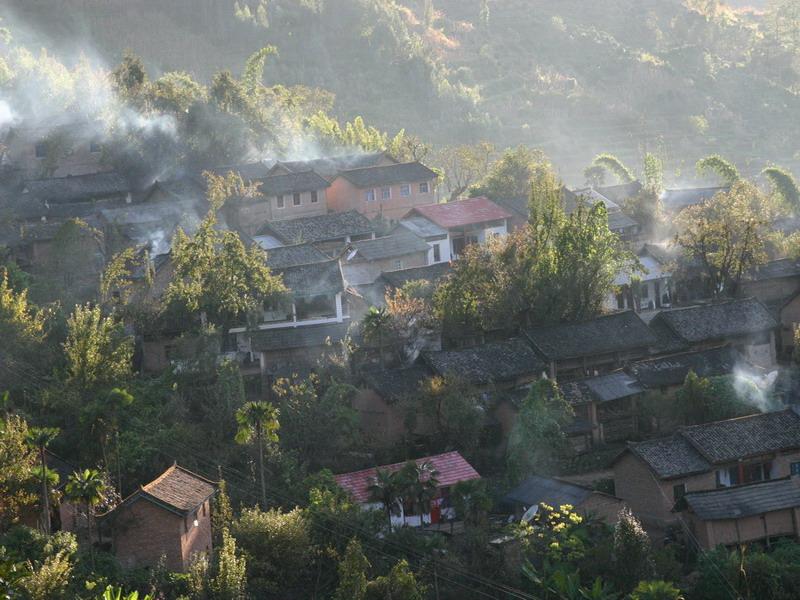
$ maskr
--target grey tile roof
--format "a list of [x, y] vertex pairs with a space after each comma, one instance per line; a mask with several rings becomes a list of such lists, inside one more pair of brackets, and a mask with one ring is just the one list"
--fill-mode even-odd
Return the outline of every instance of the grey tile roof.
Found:
[[529, 218], [530, 211], [529, 210], [529, 199], [526, 197], [518, 197], [514, 198], [493, 199], [494, 202], [511, 213], [514, 216], [526, 220]]
[[800, 276], [800, 260], [785, 258], [768, 262], [755, 268], [749, 275], [749, 279], [758, 281], [789, 277], [796, 277]]
[[419, 253], [428, 253], [429, 245], [422, 239], [404, 227], [399, 227], [388, 236], [367, 240], [353, 242], [352, 246], [357, 252], [356, 258], [361, 258], [370, 261], [402, 256]]
[[418, 162], [411, 162], [380, 166], [375, 166], [341, 171], [340, 175], [359, 188], [368, 188], [401, 183], [413, 183], [434, 180], [437, 176], [435, 172]]
[[115, 171], [101, 173], [34, 180], [24, 182], [23, 190], [27, 190], [27, 194], [40, 200], [50, 202], [71, 202], [118, 195], [124, 195], [131, 191], [131, 186], [122, 175]]
[[349, 323], [339, 323], [280, 328], [257, 331], [250, 334], [252, 350], [256, 352], [265, 352], [306, 348], [323, 347], [329, 340], [332, 344], [339, 342], [347, 336]]
[[239, 165], [228, 165], [215, 167], [209, 170], [218, 175], [225, 175], [230, 172], [238, 173], [245, 181], [259, 180], [269, 175], [270, 168], [264, 161], [256, 161], [256, 162], [237, 164]]
[[298, 172], [312, 170], [329, 179], [333, 177], [343, 170], [357, 169], [376, 166], [385, 160], [396, 161], [384, 152], [374, 152], [376, 153], [351, 154], [321, 158], [304, 161], [280, 161], [273, 167], [276, 171], [282, 168], [289, 171]]
[[654, 472], [659, 478], [666, 479], [707, 472], [711, 467], [710, 463], [698, 452], [690, 442], [679, 434], [670, 437], [649, 440], [629, 445], [630, 451], [644, 461]]
[[735, 519], [758, 515], [776, 511], [800, 507], [800, 483], [795, 477], [747, 485], [697, 492], [688, 492], [682, 500], [699, 519], [712, 521], [716, 520]]
[[386, 401], [395, 402], [414, 397], [419, 393], [421, 384], [433, 375], [425, 365], [415, 365], [410, 367], [402, 369], [368, 371], [363, 374], [363, 378], [367, 386], [376, 392]]
[[382, 273], [381, 278], [386, 284], [394, 288], [398, 288], [411, 281], [425, 280], [433, 283], [437, 282], [450, 272], [451, 268], [451, 264], [446, 262], [411, 268], [393, 271], [387, 271]]
[[653, 320], [651, 324], [659, 322], [664, 324], [680, 338], [690, 343], [718, 340], [754, 334], [774, 329], [779, 325], [763, 304], [754, 298], [749, 298], [714, 304], [702, 305], [662, 311]]
[[593, 493], [590, 489], [556, 479], [543, 477], [534, 475], [526, 479], [503, 498], [503, 502], [507, 504], [519, 504], [528, 507], [544, 503], [550, 506], [557, 507], [568, 504], [574, 507], [579, 505]]
[[487, 343], [477, 347], [461, 350], [422, 352], [423, 360], [439, 375], [452, 375], [474, 384], [509, 381], [528, 375], [538, 376], [547, 369], [545, 365], [522, 339], [512, 339], [507, 341]]
[[690, 344], [679, 336], [664, 322], [653, 317], [648, 324], [649, 327], [657, 339], [656, 343], [651, 347], [655, 354], [660, 354], [679, 353], [690, 349]]
[[593, 356], [647, 348], [657, 342], [656, 337], [634, 311], [625, 311], [602, 316], [587, 321], [559, 324], [524, 330], [525, 335], [548, 360], [558, 360]]
[[338, 259], [330, 259], [323, 262], [319, 262], [292, 266], [275, 270], [282, 275], [284, 284], [297, 297], [339, 293], [344, 291], [344, 281]]
[[639, 227], [638, 223], [620, 210], [619, 212], [608, 213], [608, 226], [611, 231], [619, 231]]
[[680, 434], [691, 443], [711, 463], [723, 463], [738, 460], [743, 458], [785, 450], [800, 448], [800, 417], [792, 408], [784, 410], [759, 414], [705, 424], [685, 427], [680, 430]]
[[283, 246], [274, 248], [267, 250], [267, 265], [273, 269], [278, 269], [326, 261], [330, 258], [321, 251], [311, 244], [296, 244], [298, 245]]
[[619, 205], [623, 204], [625, 200], [636, 196], [642, 191], [643, 187], [639, 180], [628, 183], [611, 186], [600, 186], [596, 188], [600, 194]]
[[359, 236], [374, 233], [375, 227], [367, 218], [355, 211], [348, 211], [282, 221], [277, 221], [266, 224], [258, 234], [270, 234], [287, 244], [297, 244], [307, 242], [319, 242], [336, 240], [349, 236]]
[[677, 212], [688, 206], [700, 204], [711, 198], [717, 193], [729, 191], [730, 187], [708, 187], [706, 188], [676, 189], [669, 189], [664, 191], [661, 196], [661, 202], [664, 209], [669, 212]]
[[690, 370], [702, 377], [709, 377], [727, 375], [732, 373], [737, 364], [742, 364], [744, 360], [735, 349], [729, 346], [725, 346], [708, 350], [686, 353], [634, 363], [627, 369], [647, 388], [657, 388], [663, 386], [671, 386], [682, 385]]
[[580, 404], [594, 401], [602, 403], [629, 397], [643, 393], [644, 389], [636, 378], [622, 371], [618, 371], [610, 374], [593, 377], [560, 385], [565, 398], [572, 404]]
[[272, 196], [321, 190], [330, 186], [329, 182], [314, 171], [303, 172], [268, 176], [260, 180], [259, 192], [265, 196]]

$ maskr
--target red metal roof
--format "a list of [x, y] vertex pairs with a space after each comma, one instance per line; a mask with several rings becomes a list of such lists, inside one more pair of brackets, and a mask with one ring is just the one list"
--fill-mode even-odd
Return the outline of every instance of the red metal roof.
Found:
[[[414, 460], [418, 465], [429, 461], [438, 473], [439, 488], [450, 487], [461, 481], [479, 479], [480, 475], [456, 450], [443, 454], [421, 458]], [[334, 476], [337, 484], [350, 494], [357, 503], [366, 503], [370, 501], [369, 487], [376, 476], [377, 469], [393, 472], [401, 469], [407, 463], [402, 462]]]
[[441, 227], [447, 229], [492, 221], [512, 218], [510, 213], [485, 197], [478, 197], [444, 203], [434, 204], [415, 207], [411, 212], [415, 212], [423, 216]]

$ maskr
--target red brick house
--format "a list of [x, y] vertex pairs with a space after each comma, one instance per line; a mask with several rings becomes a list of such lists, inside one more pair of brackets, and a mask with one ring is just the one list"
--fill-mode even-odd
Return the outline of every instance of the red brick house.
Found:
[[166, 559], [166, 566], [170, 571], [183, 572], [187, 570], [195, 554], [211, 552], [212, 546], [211, 519], [211, 500], [216, 491], [215, 483], [175, 464], [153, 481], [141, 487], [111, 511], [101, 517], [102, 527], [110, 533], [113, 552], [122, 566], [128, 569], [156, 566], [163, 555]]
[[[450, 492], [453, 486], [459, 482], [480, 479], [478, 472], [456, 451], [416, 459], [417, 466], [428, 462], [437, 473], [436, 477], [438, 484], [436, 498], [433, 500], [430, 513], [422, 515], [414, 515], [409, 502], [399, 502], [400, 514], [392, 517], [392, 524], [398, 526], [404, 525], [417, 526], [430, 523], [434, 524], [456, 515], [450, 501]], [[353, 500], [366, 509], [383, 510], [382, 504], [371, 501], [369, 488], [375, 480], [378, 470], [392, 472], [400, 471], [407, 463], [402, 462], [341, 474], [335, 476], [336, 483], [351, 496]]]

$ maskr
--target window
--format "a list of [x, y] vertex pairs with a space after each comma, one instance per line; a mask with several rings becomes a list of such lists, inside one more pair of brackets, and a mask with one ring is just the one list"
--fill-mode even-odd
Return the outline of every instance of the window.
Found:
[[676, 502], [683, 498], [686, 493], [686, 484], [681, 484], [673, 486], [673, 500]]
[[395, 268], [396, 270], [400, 270], [403, 269], [403, 261], [401, 260], [397, 260], [395, 264]]
[[91, 141], [90, 144], [89, 149], [90, 153], [100, 153], [101, 151], [101, 146], [99, 142], [95, 141]]
[[381, 196], [383, 200], [386, 200], [391, 199], [391, 187], [383, 187], [381, 190]]
[[765, 462], [763, 463], [740, 464], [726, 469], [721, 469], [716, 472], [717, 483], [718, 487], [727, 487], [769, 480], [771, 477], [771, 463]]
[[403, 197], [409, 197], [411, 194], [411, 186], [408, 184], [401, 184], [400, 187], [400, 196]]
[[294, 193], [293, 196], [293, 205], [296, 206], [300, 206], [301, 204], [301, 194], [299, 193]]
[[35, 145], [35, 154], [36, 158], [45, 158], [47, 155], [47, 144], [44, 142], [40, 142]]
[[800, 475], [800, 462], [794, 462], [790, 464], [790, 474], [794, 476], [796, 475]]
[[440, 244], [433, 244], [433, 262], [437, 263], [442, 261], [441, 260], [441, 249]]
[[419, 193], [423, 194], [427, 194], [429, 191], [429, 184], [428, 182], [424, 182], [419, 184]]
[[276, 199], [276, 208], [281, 209], [285, 208], [285, 199], [283, 195], [279, 195]]
[[318, 197], [318, 193], [316, 190], [311, 192], [311, 203], [317, 203], [319, 198]]
[[365, 193], [365, 198], [367, 202], [371, 202], [375, 201], [375, 190], [367, 190]]

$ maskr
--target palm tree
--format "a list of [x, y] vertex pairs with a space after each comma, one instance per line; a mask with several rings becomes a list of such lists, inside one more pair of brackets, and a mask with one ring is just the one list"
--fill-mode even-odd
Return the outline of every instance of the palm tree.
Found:
[[364, 334], [367, 339], [377, 339], [378, 343], [379, 361], [382, 370], [384, 367], [384, 354], [383, 350], [384, 344], [384, 336], [388, 331], [391, 321], [391, 316], [384, 307], [379, 308], [372, 306], [368, 311], [364, 317], [362, 323]]
[[414, 505], [417, 511], [420, 515], [420, 521], [423, 525], [423, 515], [430, 512], [430, 505], [438, 490], [439, 482], [437, 478], [439, 474], [431, 462], [426, 461], [419, 464], [414, 463], [415, 469], [415, 476], [412, 480], [410, 490]]
[[92, 524], [94, 507], [103, 501], [106, 490], [106, 482], [98, 470], [94, 469], [87, 469], [82, 472], [74, 472], [69, 478], [66, 488], [66, 494], [69, 499], [77, 503], [83, 503], [86, 505], [87, 521], [87, 529], [92, 566], [94, 569], [94, 558], [93, 547]]
[[46, 464], [46, 457], [45, 450], [50, 443], [59, 433], [58, 428], [32, 428], [27, 432], [26, 441], [29, 446], [36, 448], [39, 454], [41, 474], [41, 502], [42, 518], [41, 523], [44, 533], [49, 536], [51, 531], [51, 521], [50, 514], [48, 470]]
[[391, 518], [397, 504], [401, 491], [400, 473], [386, 470], [377, 469], [376, 474], [368, 487], [371, 501], [382, 503], [391, 527]]
[[277, 432], [279, 428], [278, 411], [271, 403], [264, 401], [251, 401], [242, 406], [236, 413], [236, 420], [239, 427], [235, 437], [236, 443], [245, 444], [256, 440], [258, 451], [258, 463], [260, 478], [262, 508], [266, 509], [266, 491], [264, 465], [264, 442], [278, 442]]

